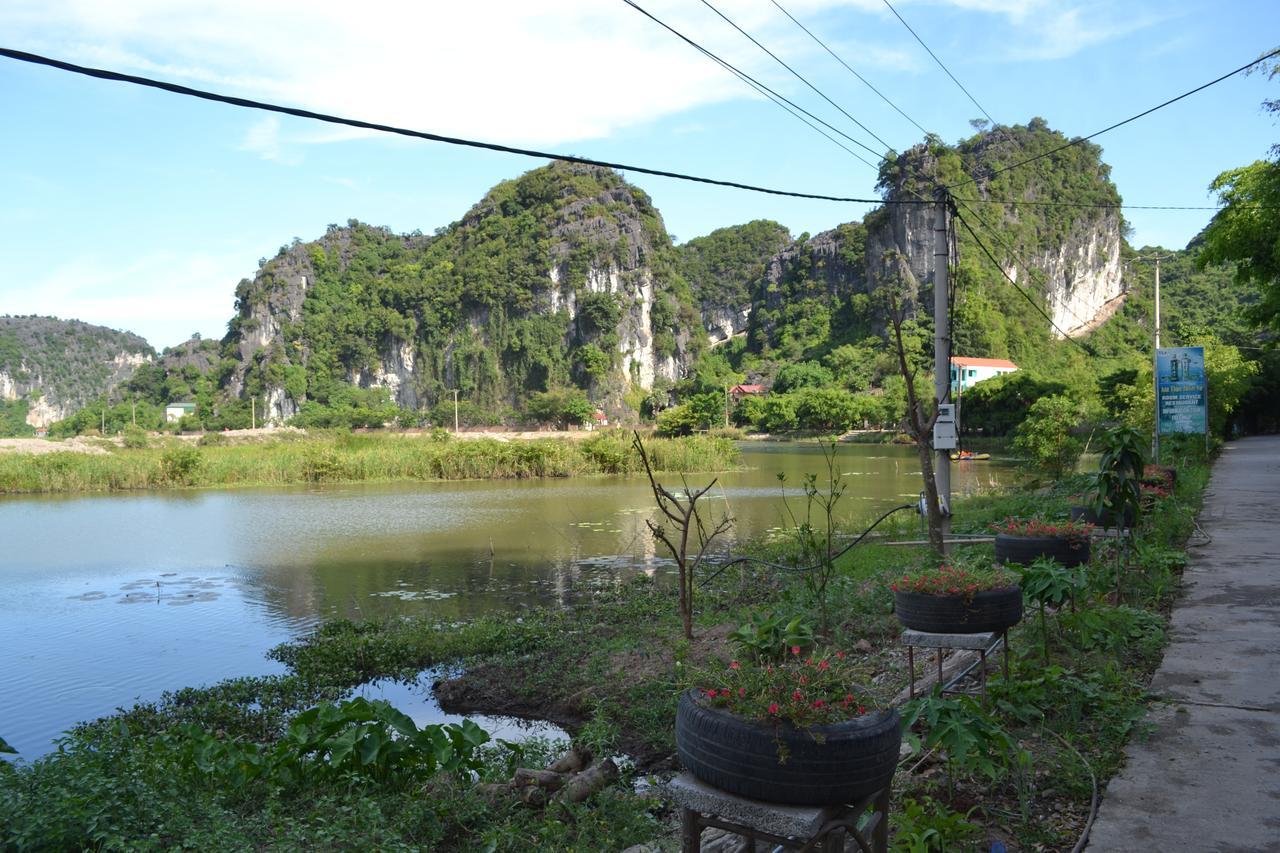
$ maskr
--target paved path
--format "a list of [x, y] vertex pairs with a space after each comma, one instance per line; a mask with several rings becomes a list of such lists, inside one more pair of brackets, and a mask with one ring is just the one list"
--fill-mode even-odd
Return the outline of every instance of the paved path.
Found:
[[1154, 729], [1148, 739], [1137, 739], [1126, 748], [1126, 767], [1108, 785], [1088, 851], [1280, 851], [1280, 436], [1248, 438], [1227, 445], [1214, 468], [1199, 523], [1213, 541], [1192, 549], [1184, 579], [1188, 589], [1171, 616], [1171, 641], [1151, 689], [1171, 702], [1157, 706], [1148, 718]]

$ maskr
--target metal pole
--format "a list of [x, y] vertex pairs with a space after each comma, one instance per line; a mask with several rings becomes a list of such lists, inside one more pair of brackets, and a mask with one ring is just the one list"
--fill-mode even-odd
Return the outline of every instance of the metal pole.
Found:
[[729, 386], [725, 385], [724, 408], [724, 426], [727, 430], [729, 426], [730, 404], [730, 393]]
[[[951, 350], [949, 322], [949, 272], [950, 248], [948, 210], [948, 200], [944, 195], [939, 201], [935, 213], [934, 236], [934, 268], [935, 384], [936, 406], [948, 400], [950, 385], [949, 377]], [[934, 450], [935, 480], [942, 513], [942, 536], [945, 543], [951, 532], [950, 506], [951, 494], [950, 459], [949, 450]], [[944, 544], [944, 553], [950, 548]]]
[[1153, 434], [1153, 462], [1158, 465], [1160, 461], [1160, 423], [1159, 400], [1158, 353], [1160, 346], [1160, 329], [1161, 325], [1160, 306], [1160, 256], [1155, 256], [1154, 261], [1154, 334], [1153, 369], [1153, 381], [1155, 385], [1155, 420]]

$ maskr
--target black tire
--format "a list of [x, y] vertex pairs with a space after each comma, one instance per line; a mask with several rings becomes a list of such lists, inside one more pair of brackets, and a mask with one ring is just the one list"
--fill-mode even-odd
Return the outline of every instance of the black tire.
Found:
[[1015, 625], [1021, 620], [1023, 612], [1023, 599], [1020, 586], [977, 592], [969, 603], [960, 595], [939, 595], [902, 591], [895, 591], [895, 613], [902, 626], [914, 630], [935, 633], [965, 634], [991, 632], [1002, 632]]
[[1000, 533], [995, 538], [995, 557], [999, 562], [1026, 565], [1043, 556], [1054, 559], [1065, 567], [1074, 567], [1088, 562], [1090, 558], [1090, 542], [1086, 539], [1070, 539], [1062, 537], [1046, 537], [1016, 536]]
[[[800, 730], [788, 723], [771, 724], [735, 717], [726, 711], [704, 705], [693, 689], [681, 695], [676, 719], [676, 743], [682, 765], [704, 783], [739, 796], [767, 802], [803, 805], [834, 805], [854, 802], [888, 785], [896, 769], [901, 741], [900, 715], [894, 708], [840, 723]], [[785, 751], [785, 762], [780, 760], [780, 751]]]
[[[1100, 515], [1090, 506], [1072, 506], [1071, 511], [1071, 520], [1080, 522], [1084, 524], [1095, 524], [1101, 527], [1120, 527], [1116, 522], [1116, 515], [1114, 510], [1106, 510]], [[1125, 507], [1124, 516], [1124, 527], [1131, 530], [1138, 520], [1132, 507]]]

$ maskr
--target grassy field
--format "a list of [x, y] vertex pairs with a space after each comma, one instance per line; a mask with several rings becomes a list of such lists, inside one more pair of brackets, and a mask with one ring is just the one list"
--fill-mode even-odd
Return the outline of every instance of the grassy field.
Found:
[[[495, 439], [451, 440], [448, 436], [336, 433], [241, 444], [226, 444], [214, 433], [194, 444], [174, 439], [156, 441], [157, 447], [115, 447], [103, 454], [60, 452], [36, 454], [0, 453], [0, 493], [113, 491], [163, 488], [280, 485], [301, 483], [416, 480], [517, 479], [634, 472], [641, 466], [628, 432], [603, 432], [585, 440], [543, 439], [528, 441], [502, 441]], [[655, 469], [671, 472], [727, 470], [739, 464], [736, 446], [725, 438], [695, 436], [676, 439], [649, 439], [645, 442]]]

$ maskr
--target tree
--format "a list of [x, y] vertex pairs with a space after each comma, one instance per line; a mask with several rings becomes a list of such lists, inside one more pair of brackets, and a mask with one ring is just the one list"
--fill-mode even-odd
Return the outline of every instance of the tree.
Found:
[[[1280, 159], [1264, 160], [1219, 174], [1209, 187], [1226, 207], [1217, 213], [1203, 233], [1203, 247], [1197, 259], [1198, 266], [1230, 262], [1235, 263], [1237, 281], [1257, 287], [1261, 298], [1250, 310], [1250, 317], [1259, 325], [1280, 332]], [[1264, 71], [1272, 78], [1280, 74], [1280, 60], [1257, 66], [1253, 70]], [[1280, 100], [1266, 100], [1262, 106], [1269, 112], [1280, 115]], [[1271, 150], [1273, 158], [1280, 157], [1280, 143]]]
[[1028, 416], [1016, 430], [1013, 445], [1014, 449], [1024, 454], [1029, 467], [1053, 479], [1059, 479], [1073, 472], [1083, 448], [1083, 442], [1071, 433], [1082, 421], [1080, 405], [1065, 395], [1055, 395], [1038, 399], [1030, 408]]
[[809, 361], [805, 361], [786, 365], [779, 370], [775, 378], [772, 390], [776, 393], [783, 393], [803, 388], [827, 388], [831, 386], [834, 380], [832, 372], [817, 362]]

